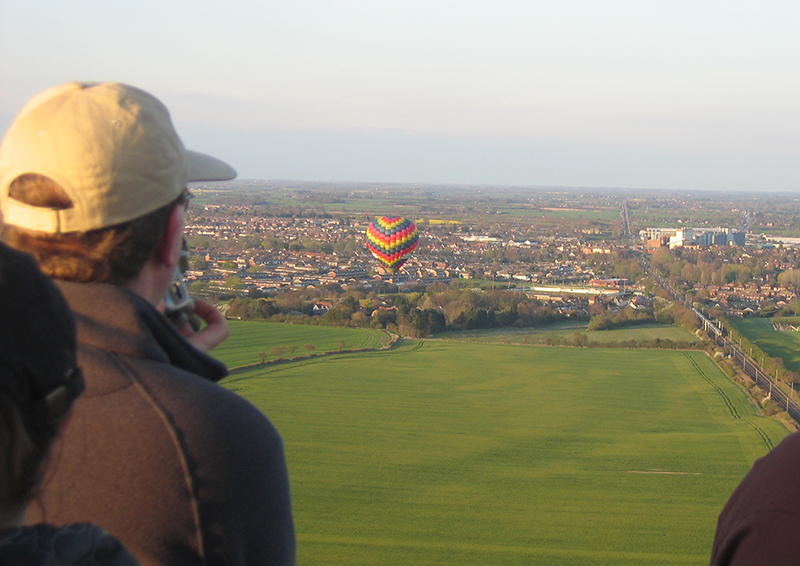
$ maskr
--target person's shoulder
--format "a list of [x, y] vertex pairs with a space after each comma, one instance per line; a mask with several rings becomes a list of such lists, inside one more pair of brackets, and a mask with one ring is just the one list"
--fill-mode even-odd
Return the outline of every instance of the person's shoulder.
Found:
[[795, 432], [786, 436], [770, 453], [770, 454], [778, 452], [783, 453], [793, 453], [800, 456], [800, 432]]
[[795, 432], [785, 437], [782, 441], [763, 457], [756, 461], [753, 467], [752, 473], [759, 474], [780, 475], [789, 474], [793, 476], [800, 465], [800, 432]]
[[281, 443], [279, 435], [265, 414], [249, 401], [223, 386], [178, 368], [143, 361], [142, 364], [149, 366], [148, 370], [139, 372], [139, 378], [144, 390], [169, 416], [170, 421], [185, 431], [202, 431], [202, 438], [207, 442], [236, 442]]
[[800, 433], [795, 433], [786, 437], [782, 442], [763, 457], [757, 460], [731, 496], [720, 516], [721, 525], [737, 523], [747, 516], [755, 516], [759, 514], [779, 514], [798, 515], [800, 507], [800, 484], [795, 481], [798, 467], [800, 463]]
[[95, 411], [112, 405], [131, 412], [136, 407], [138, 418], [145, 420], [150, 431], [163, 430], [174, 440], [180, 438], [185, 449], [215, 458], [220, 451], [215, 445], [226, 445], [233, 451], [239, 446], [243, 451], [255, 444], [281, 449], [282, 441], [269, 419], [253, 404], [218, 383], [163, 360], [120, 353], [83, 345], [81, 361], [86, 363], [87, 399], [99, 400], [105, 398], [102, 403], [93, 405]]
[[[74, 546], [76, 556], [82, 556], [81, 560], [75, 563], [84, 566], [137, 566], [139, 562], [134, 557], [122, 544], [119, 540], [94, 524], [84, 523], [73, 523], [60, 528], [56, 533], [57, 545], [65, 554], [70, 545]], [[65, 556], [64, 564], [68, 563], [69, 556]]]

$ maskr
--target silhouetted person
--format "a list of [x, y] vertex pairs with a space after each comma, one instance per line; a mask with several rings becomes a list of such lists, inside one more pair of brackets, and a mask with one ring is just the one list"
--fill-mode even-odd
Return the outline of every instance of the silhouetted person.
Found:
[[83, 390], [83, 379], [76, 362], [75, 325], [66, 303], [50, 281], [40, 272], [32, 258], [0, 244], [0, 564], [34, 566], [135, 566], [139, 564], [117, 540], [92, 524], [72, 524], [59, 528], [45, 524], [23, 526], [27, 507], [36, 495], [43, 472], [43, 465], [53, 440], [67, 424], [72, 403]]
[[753, 565], [786, 566], [800, 564], [800, 480], [800, 432], [788, 436], [768, 454], [755, 462], [752, 468], [733, 493], [719, 517], [711, 561], [712, 566], [746, 566]]
[[172, 125], [167, 109], [151, 95], [128, 85], [71, 83], [45, 91], [31, 100], [12, 123], [0, 148], [0, 206], [3, 216], [3, 237], [9, 245], [35, 255], [43, 271], [54, 279], [75, 314], [78, 328], [79, 360], [86, 379], [86, 394], [76, 403], [70, 427], [53, 448], [52, 471], [31, 519], [59, 523], [93, 521], [120, 539], [145, 564], [294, 564], [295, 548], [287, 472], [281, 438], [263, 414], [242, 398], [214, 383], [226, 375], [226, 367], [205, 353], [228, 336], [226, 320], [210, 305], [198, 300], [196, 312], [207, 324], [197, 333], [183, 327], [186, 338], [157, 310], [173, 278], [180, 256], [189, 181], [233, 179], [235, 171], [215, 158], [185, 150]]

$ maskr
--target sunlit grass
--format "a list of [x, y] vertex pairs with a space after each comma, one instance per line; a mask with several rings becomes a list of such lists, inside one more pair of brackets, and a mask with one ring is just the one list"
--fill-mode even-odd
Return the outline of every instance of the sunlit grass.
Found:
[[787, 433], [778, 423], [758, 417], [742, 392], [700, 352], [688, 352], [557, 348], [434, 341], [407, 341], [394, 350], [336, 355], [307, 361], [259, 368], [232, 376], [223, 382], [261, 407], [283, 433], [290, 470], [298, 536], [298, 563], [307, 565], [430, 564], [476, 565], [495, 564], [631, 564], [707, 564], [718, 512], [753, 461]]
[[[389, 338], [385, 332], [369, 329], [357, 329], [317, 326], [230, 320], [229, 324], [231, 329], [231, 336], [213, 351], [213, 355], [230, 367], [234, 367], [257, 363], [261, 361], [260, 353], [265, 353], [267, 361], [278, 357], [270, 352], [272, 348], [278, 346], [296, 346], [293, 356], [300, 356], [312, 353], [317, 354], [344, 349], [348, 350], [368, 348], [378, 348], [388, 343]], [[310, 351], [304, 347], [307, 343], [313, 345], [314, 349]]]
[[[796, 372], [800, 372], [800, 332], [788, 331], [776, 331], [773, 327], [773, 319], [765, 318], [743, 318], [739, 319], [731, 319], [732, 325], [749, 340], [771, 356], [783, 359], [785, 367]], [[798, 324], [799, 318], [790, 318], [774, 319], [775, 322], [782, 322], [786, 324]]]

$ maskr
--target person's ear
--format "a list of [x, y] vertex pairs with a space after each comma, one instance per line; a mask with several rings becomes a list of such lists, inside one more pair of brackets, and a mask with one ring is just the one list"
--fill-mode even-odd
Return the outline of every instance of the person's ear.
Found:
[[176, 267], [179, 262], [183, 239], [184, 221], [184, 211], [183, 207], [179, 205], [175, 205], [171, 210], [160, 240], [155, 252], [156, 259], [163, 265], [170, 268]]

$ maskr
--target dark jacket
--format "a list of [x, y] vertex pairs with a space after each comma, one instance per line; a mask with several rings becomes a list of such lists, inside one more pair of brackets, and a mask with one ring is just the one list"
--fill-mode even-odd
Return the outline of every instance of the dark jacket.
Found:
[[29, 521], [62, 524], [79, 521], [92, 521], [119, 538], [143, 564], [293, 565], [295, 548], [287, 472], [281, 438], [263, 414], [246, 400], [214, 383], [226, 374], [225, 366], [188, 344], [152, 306], [134, 293], [111, 285], [56, 282], [76, 315], [79, 347], [78, 361], [85, 375], [86, 391], [77, 401], [65, 434], [53, 447], [41, 497], [28, 510]]
[[136, 559], [121, 545], [119, 541], [94, 525], [88, 524], [71, 524], [59, 529], [51, 525], [39, 524], [34, 526], [0, 529], [0, 563], [4, 566], [138, 566]]
[[726, 566], [763, 565], [776, 566], [800, 564], [800, 432], [788, 436], [768, 454], [755, 462], [751, 470], [733, 493], [719, 517], [711, 561], [712, 566]]

